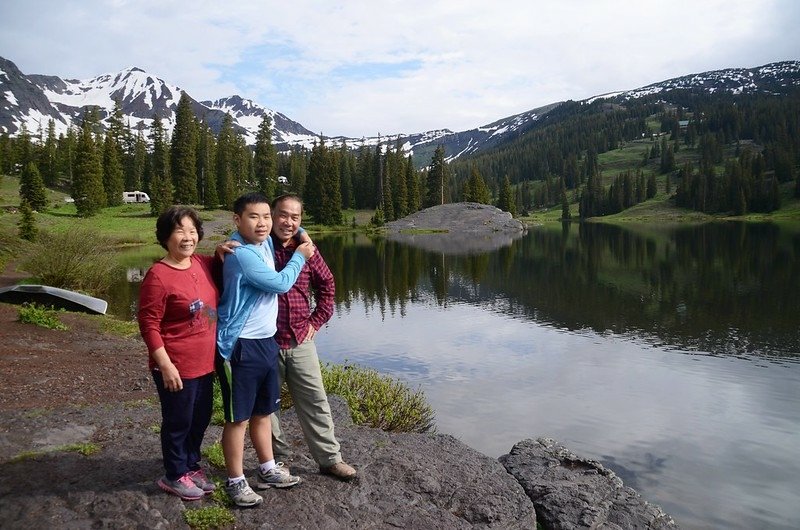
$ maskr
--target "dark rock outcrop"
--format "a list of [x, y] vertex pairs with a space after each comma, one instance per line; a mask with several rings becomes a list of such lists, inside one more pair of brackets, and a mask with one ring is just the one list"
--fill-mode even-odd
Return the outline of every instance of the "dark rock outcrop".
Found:
[[675, 522], [657, 506], [651, 504], [644, 500], [632, 489], [624, 486], [621, 479], [598, 462], [580, 458], [553, 439], [541, 438], [537, 440], [525, 440], [515, 444], [510, 453], [499, 457], [502, 464], [519, 481], [534, 504], [540, 524], [547, 529], [562, 530], [585, 528], [598, 529], [648, 529], [677, 528]]
[[[528, 441], [521, 442], [499, 461], [480, 454], [449, 435], [401, 433], [395, 434], [353, 424], [345, 402], [336, 396], [329, 397], [344, 458], [358, 469], [358, 478], [348, 484], [321, 474], [307, 451], [294, 411], [285, 412], [282, 422], [295, 453], [288, 465], [304, 481], [293, 489], [262, 491], [266, 502], [254, 509], [233, 509], [237, 528], [312, 528], [319, 529], [384, 528], [457, 529], [467, 528], [536, 529], [537, 517], [545, 528], [672, 528], [672, 521], [655, 506], [649, 505], [597, 463], [581, 460], [556, 444]], [[62, 528], [187, 528], [182, 515], [185, 510], [213, 505], [212, 498], [186, 503], [159, 490], [154, 481], [163, 473], [157, 429], [160, 419], [158, 404], [151, 401], [75, 408], [42, 414], [11, 412], [0, 416], [0, 529]], [[89, 441], [101, 449], [88, 457], [64, 448]], [[245, 454], [246, 471], [249, 476], [256, 462], [254, 451], [248, 447]], [[220, 438], [221, 428], [213, 425], [207, 432], [208, 443]], [[40, 453], [15, 460], [10, 457], [27, 451]], [[223, 470], [211, 470], [212, 477], [224, 478]]]

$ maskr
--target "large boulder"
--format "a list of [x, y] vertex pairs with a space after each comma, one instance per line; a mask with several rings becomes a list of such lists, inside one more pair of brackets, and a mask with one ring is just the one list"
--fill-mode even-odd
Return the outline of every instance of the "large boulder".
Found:
[[510, 452], [499, 459], [505, 467], [519, 482], [535, 505], [539, 522], [545, 528], [554, 530], [593, 529], [605, 529], [612, 530], [677, 528], [676, 523], [657, 506], [650, 504], [631, 488], [624, 486], [622, 480], [598, 462], [579, 457], [554, 440], [546, 438], [524, 440], [514, 445]]
[[451, 255], [463, 255], [487, 253], [512, 244], [515, 239], [522, 237], [525, 227], [521, 222], [513, 218], [510, 214], [490, 205], [463, 202], [446, 204], [428, 208], [398, 220], [387, 223], [387, 238], [432, 252], [439, 252]]

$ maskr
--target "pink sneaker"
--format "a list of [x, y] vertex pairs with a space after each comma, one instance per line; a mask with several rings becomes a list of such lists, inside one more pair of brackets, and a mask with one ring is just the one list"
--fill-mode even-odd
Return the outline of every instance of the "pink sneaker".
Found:
[[201, 469], [193, 470], [188, 472], [187, 475], [191, 480], [198, 488], [202, 489], [205, 494], [209, 494], [215, 491], [216, 487], [215, 483], [209, 479], [202, 468]]
[[197, 500], [202, 499], [205, 494], [203, 490], [196, 486], [187, 473], [174, 481], [170, 480], [165, 477], [160, 478], [157, 482], [158, 486], [165, 491], [180, 497], [183, 500]]

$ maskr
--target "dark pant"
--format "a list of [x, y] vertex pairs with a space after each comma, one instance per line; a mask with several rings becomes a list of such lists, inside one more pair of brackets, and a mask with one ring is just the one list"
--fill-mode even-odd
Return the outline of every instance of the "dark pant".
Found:
[[189, 471], [199, 469], [201, 456], [200, 449], [205, 432], [210, 422], [213, 400], [213, 373], [193, 379], [183, 379], [183, 389], [175, 393], [165, 389], [161, 372], [154, 370], [152, 374], [161, 401], [162, 422], [160, 435], [166, 479], [176, 480]]

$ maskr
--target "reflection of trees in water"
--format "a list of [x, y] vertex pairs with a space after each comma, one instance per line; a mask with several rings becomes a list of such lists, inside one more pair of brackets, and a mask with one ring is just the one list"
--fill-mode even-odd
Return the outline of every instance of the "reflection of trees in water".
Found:
[[337, 279], [337, 303], [348, 308], [357, 300], [372, 309], [404, 315], [409, 300], [429, 301], [443, 307], [456, 299], [497, 308], [496, 300], [506, 300], [501, 306], [528, 317], [570, 329], [590, 328], [599, 332], [640, 333], [671, 344], [723, 353], [755, 351], [799, 352], [798, 319], [800, 312], [800, 236], [770, 224], [719, 223], [696, 226], [632, 228], [586, 223], [554, 230], [538, 229], [510, 245], [487, 255], [447, 256], [380, 239], [357, 244], [348, 236], [321, 239], [318, 243]]

